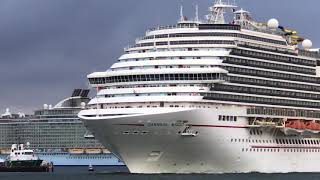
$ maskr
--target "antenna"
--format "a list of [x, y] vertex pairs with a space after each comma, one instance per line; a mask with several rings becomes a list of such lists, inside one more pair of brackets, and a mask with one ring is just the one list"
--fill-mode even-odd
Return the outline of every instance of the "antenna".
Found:
[[183, 22], [185, 20], [183, 12], [183, 6], [181, 3], [180, 10], [180, 22]]
[[198, 22], [199, 20], [199, 13], [198, 4], [196, 4], [195, 7], [196, 12], [195, 13], [195, 21]]

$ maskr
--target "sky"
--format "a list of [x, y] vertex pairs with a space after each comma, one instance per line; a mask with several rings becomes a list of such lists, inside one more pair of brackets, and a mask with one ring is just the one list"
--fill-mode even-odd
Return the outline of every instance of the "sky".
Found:
[[[183, 3], [185, 16], [194, 17], [195, 12], [194, 7], [198, 3], [200, 17], [204, 18], [213, 0], [0, 0], [0, 113], [4, 112], [6, 108], [10, 108], [12, 112], [21, 112], [30, 113], [46, 104], [55, 104], [64, 98], [70, 96], [74, 88], [88, 88], [87, 74], [97, 71], [104, 71], [112, 65], [123, 53], [123, 48], [134, 43], [135, 39], [144, 35], [146, 30], [157, 25], [175, 24], [179, 18], [179, 6]], [[296, 29], [300, 35], [313, 41], [314, 47], [320, 47], [320, 21], [319, 0], [236, 0], [237, 4], [252, 13], [254, 19], [264, 22], [271, 18], [277, 18], [282, 26]]]

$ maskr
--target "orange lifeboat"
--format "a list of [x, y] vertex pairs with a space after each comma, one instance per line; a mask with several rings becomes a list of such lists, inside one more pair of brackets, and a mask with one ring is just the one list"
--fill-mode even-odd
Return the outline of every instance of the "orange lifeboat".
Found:
[[284, 127], [283, 132], [287, 135], [296, 135], [301, 133], [305, 130], [303, 128], [305, 127], [303, 122], [301, 122], [301, 120], [294, 119], [290, 119], [290, 120], [285, 121], [285, 129]]
[[286, 126], [287, 128], [300, 129], [304, 129], [305, 125], [304, 127], [303, 121], [302, 123], [301, 120], [288, 120], [290, 121], [286, 121]]
[[286, 121], [285, 123], [285, 127], [289, 128], [293, 128], [294, 124], [294, 121]]
[[313, 130], [315, 130], [315, 124], [311, 121], [305, 121], [304, 123], [306, 127], [306, 129]]
[[302, 130], [306, 129], [307, 126], [306, 125], [305, 121], [303, 120], [298, 121], [300, 122], [300, 129]]
[[316, 130], [319, 131], [320, 131], [320, 126], [319, 122], [314, 122]]
[[311, 122], [312, 126], [311, 125], [311, 130], [318, 131], [319, 130], [318, 125], [317, 123], [313, 122]]

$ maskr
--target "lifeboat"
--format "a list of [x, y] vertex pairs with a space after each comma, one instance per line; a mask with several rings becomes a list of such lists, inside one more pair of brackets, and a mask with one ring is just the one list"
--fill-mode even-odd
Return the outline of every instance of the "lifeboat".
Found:
[[310, 120], [288, 120], [285, 122], [285, 126], [283, 130], [286, 135], [299, 135], [297, 134], [310, 135], [315, 134], [320, 132], [320, 123]]
[[98, 154], [102, 153], [102, 150], [101, 149], [91, 148], [90, 149], [86, 149], [85, 152], [88, 154]]
[[7, 155], [11, 153], [11, 149], [2, 149], [1, 148], [0, 153], [3, 154]]
[[319, 131], [320, 131], [320, 123], [318, 122], [314, 122], [316, 130]]
[[70, 149], [68, 150], [70, 154], [84, 154], [84, 149], [79, 149], [81, 148], [77, 149], [76, 148], [74, 149]]
[[315, 124], [311, 121], [305, 121], [304, 123], [305, 127], [305, 131], [303, 133], [304, 135], [308, 135], [313, 134], [318, 132], [315, 130]]
[[288, 120], [285, 122], [285, 126], [283, 130], [286, 135], [297, 135], [301, 134], [304, 130], [305, 128], [305, 124], [301, 121], [303, 120]]
[[314, 122], [310, 121], [307, 121], [304, 123], [306, 127], [306, 129], [311, 130], [317, 130], [316, 125]]

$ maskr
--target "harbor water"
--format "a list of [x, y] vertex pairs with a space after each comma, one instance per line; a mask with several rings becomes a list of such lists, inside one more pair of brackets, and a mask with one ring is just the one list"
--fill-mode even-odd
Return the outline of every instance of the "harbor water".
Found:
[[302, 179], [307, 180], [316, 180], [320, 179], [320, 173], [300, 173], [278, 174], [261, 174], [257, 173], [245, 174], [189, 174], [185, 175], [177, 174], [159, 174], [155, 175], [135, 174], [130, 174], [126, 168], [127, 167], [95, 167], [95, 172], [88, 172], [88, 167], [83, 166], [79, 167], [56, 167], [54, 173], [0, 173], [0, 180], [17, 180], [22, 178], [25, 180], [90, 180], [150, 180], [148, 179], [157, 180], [203, 180], [267, 180], [298, 180]]

